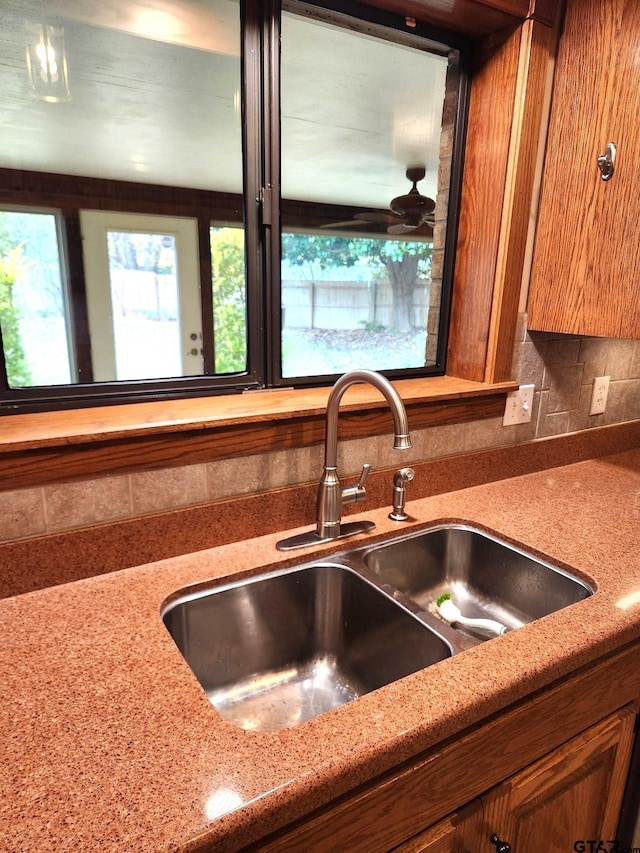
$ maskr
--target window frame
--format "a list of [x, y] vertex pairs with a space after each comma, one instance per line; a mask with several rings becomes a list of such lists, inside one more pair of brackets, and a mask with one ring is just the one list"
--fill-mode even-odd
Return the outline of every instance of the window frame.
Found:
[[[379, 369], [389, 379], [426, 378], [445, 375], [449, 334], [458, 224], [458, 213], [460, 204], [469, 99], [469, 65], [471, 54], [471, 45], [469, 40], [456, 33], [416, 20], [408, 28], [407, 17], [352, 1], [340, 3], [340, 11], [333, 0], [283, 0], [273, 20], [278, 29], [270, 44], [270, 63], [278, 63], [278, 73], [272, 74], [275, 85], [270, 94], [279, 105], [279, 54], [272, 45], [279, 45], [280, 9], [333, 23], [340, 23], [348, 29], [357, 26], [360, 33], [370, 30], [373, 35], [379, 35], [381, 31], [393, 32], [397, 43], [414, 44], [417, 38], [444, 56], [453, 51], [458, 52], [456, 97], [457, 105], [454, 126], [451, 172], [448, 196], [443, 265], [441, 306], [439, 314], [437, 354], [434, 364], [417, 368], [393, 369]], [[276, 262], [270, 269], [270, 315], [271, 323], [267, 369], [269, 387], [311, 387], [332, 384], [337, 378], [336, 374], [293, 378], [282, 376], [281, 357], [282, 316], [281, 291], [280, 239], [284, 228], [272, 229], [270, 255]], [[280, 186], [280, 159], [271, 165], [271, 179]], [[279, 128], [272, 138], [272, 150], [280, 152]], [[273, 114], [280, 116], [279, 107]]]
[[[247, 0], [242, 5], [241, 33], [242, 57], [244, 194], [241, 208], [237, 205], [234, 216], [245, 231], [245, 266], [247, 289], [247, 370], [241, 373], [93, 383], [85, 277], [80, 238], [80, 210], [100, 209], [128, 213], [180, 216], [179, 206], [188, 208], [181, 214], [198, 220], [200, 279], [203, 316], [212, 315], [210, 247], [208, 226], [220, 223], [220, 215], [206, 223], [206, 201], [195, 211], [181, 189], [128, 182], [20, 172], [0, 168], [0, 184], [14, 186], [13, 203], [24, 204], [23, 210], [46, 202], [58, 209], [63, 223], [61, 256], [65, 258], [74, 330], [74, 350], [81, 382], [65, 385], [10, 388], [4, 375], [0, 412], [39, 411], [240, 392], [250, 389], [331, 385], [337, 375], [286, 378], [281, 376], [280, 239], [281, 232], [279, 90], [280, 1]], [[445, 55], [451, 49], [461, 52], [457, 116], [450, 196], [442, 300], [439, 323], [438, 357], [434, 366], [381, 371], [391, 378], [425, 377], [444, 374], [450, 314], [451, 292], [461, 179], [467, 97], [467, 79], [462, 58], [469, 45], [466, 39], [419, 22], [411, 34], [438, 46]], [[393, 30], [401, 42], [404, 17], [351, 2], [342, 4], [340, 13], [334, 10], [335, 2], [293, 2], [281, 5], [316, 16], [352, 20], [366, 15], [365, 28]], [[212, 323], [203, 323], [204, 365], [212, 364], [215, 345]], [[193, 197], [206, 196], [206, 191], [193, 191]], [[175, 205], [165, 201], [179, 196]]]
[[[80, 223], [80, 210], [186, 218], [197, 219], [202, 312], [212, 317], [211, 266], [209, 227], [220, 223], [226, 211], [230, 222], [241, 222], [242, 198], [228, 193], [215, 194], [220, 200], [220, 215], [211, 221], [211, 193], [203, 190], [193, 190], [102, 179], [91, 179], [40, 173], [28, 173], [0, 168], [0, 185], [12, 187], [4, 192], [12, 201], [1, 207], [37, 212], [45, 209], [59, 215], [63, 239], [60, 248], [68, 274], [68, 291], [75, 331], [75, 357], [80, 373], [90, 374], [91, 360], [84, 263]], [[260, 387], [255, 351], [250, 355], [249, 342], [257, 336], [249, 334], [248, 351], [249, 370], [242, 374], [213, 375], [64, 385], [14, 389], [5, 387], [0, 412], [44, 411], [166, 398], [230, 393]], [[212, 323], [203, 323], [203, 344], [205, 363], [213, 363], [214, 344]], [[254, 317], [252, 328], [259, 326], [259, 319]], [[1, 365], [4, 372], [4, 352]], [[254, 293], [253, 304], [258, 302]]]

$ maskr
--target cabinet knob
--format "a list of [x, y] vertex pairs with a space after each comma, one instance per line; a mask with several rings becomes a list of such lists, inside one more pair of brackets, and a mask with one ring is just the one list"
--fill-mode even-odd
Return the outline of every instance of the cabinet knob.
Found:
[[601, 179], [604, 181], [609, 181], [613, 176], [615, 167], [616, 147], [614, 143], [610, 142], [607, 146], [604, 154], [597, 158], [597, 164], [600, 171]]
[[499, 838], [497, 834], [492, 834], [489, 839], [491, 843], [495, 845], [497, 853], [511, 853], [511, 847], [508, 843], [503, 841]]

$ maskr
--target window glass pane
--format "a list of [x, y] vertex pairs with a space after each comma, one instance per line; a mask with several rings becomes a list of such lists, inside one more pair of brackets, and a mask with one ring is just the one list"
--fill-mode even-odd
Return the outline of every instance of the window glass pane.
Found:
[[54, 214], [21, 212], [0, 210], [0, 322], [8, 379], [10, 387], [24, 387], [67, 383], [71, 381], [72, 370], [67, 331], [67, 299], [62, 284], [57, 222]]
[[244, 231], [238, 228], [211, 227], [210, 234], [212, 269], [215, 369], [216, 373], [232, 373], [245, 371], [247, 367], [247, 299], [245, 277], [245, 264]]
[[[240, 193], [242, 186], [242, 158], [240, 112], [240, 22], [238, 0], [207, 0], [206, 4], [175, 0], [146, 0], [142, 6], [132, 0], [122, 0], [115, 15], [112, 4], [67, 2], [60, 0], [6, 0], [2, 5], [3, 25], [0, 35], [0, 83], [4, 96], [0, 109], [3, 145], [0, 154], [0, 165], [21, 169]], [[56, 26], [49, 24], [55, 14]]]
[[[215, 357], [211, 286], [206, 246], [198, 246], [198, 238], [206, 240], [211, 220], [243, 233], [243, 185], [240, 3], [236, 0], [209, 0], [205, 3], [176, 0], [150, 0], [143, 5], [123, 0], [115, 16], [109, 4], [63, 3], [58, 0], [7, 0], [0, 39], [0, 125], [2, 139], [0, 166], [19, 173], [19, 182], [37, 194], [44, 176], [57, 176], [43, 191], [66, 213], [82, 210], [193, 218], [195, 238], [190, 263], [196, 271], [187, 284], [180, 259], [186, 248], [178, 245], [172, 262], [166, 244], [173, 232], [114, 226], [110, 239], [110, 260], [101, 300], [121, 301], [109, 325], [116, 352], [107, 364], [94, 346], [89, 293], [96, 292], [87, 256], [103, 250], [106, 232], [84, 239], [81, 249], [77, 229], [68, 229], [67, 238], [76, 242], [69, 253], [75, 312], [57, 316], [63, 332], [67, 327], [76, 369], [32, 376], [33, 385], [81, 381], [124, 381], [202, 375], [246, 369], [245, 341], [236, 346], [232, 368]], [[123, 266], [117, 251], [118, 241], [137, 245], [136, 254], [159, 252], [157, 270], [131, 252], [132, 267]], [[200, 318], [196, 329], [189, 318], [188, 346], [180, 339], [187, 326], [183, 313], [185, 287], [189, 287]], [[31, 301], [22, 302], [24, 331], [41, 321]], [[222, 339], [227, 318], [219, 305], [216, 317]], [[83, 254], [86, 267], [77, 269]]]
[[425, 366], [432, 246], [430, 241], [399, 242], [394, 240], [358, 238], [348, 239], [318, 235], [285, 234], [283, 238], [282, 295], [283, 314], [282, 347], [283, 376], [331, 374], [357, 368], [379, 369], [404, 369]]
[[402, 39], [402, 44], [390, 40], [389, 30], [380, 36], [285, 12], [282, 27], [282, 169], [283, 218], [281, 313], [282, 319], [282, 377], [312, 376], [358, 368], [385, 370], [426, 367], [436, 362], [441, 286], [434, 276], [433, 256], [442, 255], [449, 173], [444, 151], [445, 137], [442, 121], [449, 76], [449, 56], [432, 52], [424, 41]]
[[109, 282], [111, 297], [117, 379], [136, 379], [182, 375], [182, 366], [176, 248], [176, 241], [173, 235], [138, 233], [123, 231], [107, 231], [109, 270]]

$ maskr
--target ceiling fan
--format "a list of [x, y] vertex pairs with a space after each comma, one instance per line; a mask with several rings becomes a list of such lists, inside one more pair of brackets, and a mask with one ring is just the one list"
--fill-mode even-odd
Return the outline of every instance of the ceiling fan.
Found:
[[358, 211], [351, 220], [321, 226], [325, 228], [336, 228], [361, 225], [378, 224], [387, 225], [386, 231], [390, 234], [399, 236], [419, 231], [412, 236], [432, 236], [434, 224], [435, 201], [419, 192], [416, 184], [425, 177], [426, 171], [424, 167], [411, 167], [406, 170], [406, 177], [412, 183], [412, 187], [406, 194], [393, 198], [390, 203], [388, 212], [372, 210], [366, 211]]

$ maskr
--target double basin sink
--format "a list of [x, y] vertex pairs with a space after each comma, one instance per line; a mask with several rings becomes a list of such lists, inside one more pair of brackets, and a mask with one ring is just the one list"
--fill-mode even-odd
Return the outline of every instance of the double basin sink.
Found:
[[447, 524], [347, 551], [323, 559], [220, 586], [182, 592], [162, 609], [163, 622], [209, 699], [223, 717], [244, 729], [276, 730], [289, 728], [444, 659], [488, 638], [474, 630], [444, 622], [436, 612], [435, 601], [447, 592], [465, 617], [494, 619], [511, 630], [593, 595], [593, 588], [582, 580], [483, 531], [465, 525]]

